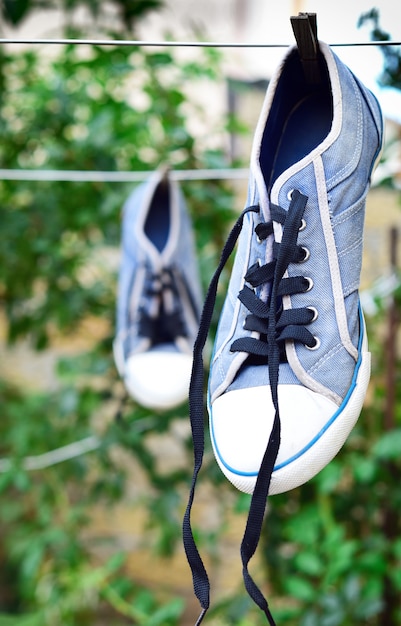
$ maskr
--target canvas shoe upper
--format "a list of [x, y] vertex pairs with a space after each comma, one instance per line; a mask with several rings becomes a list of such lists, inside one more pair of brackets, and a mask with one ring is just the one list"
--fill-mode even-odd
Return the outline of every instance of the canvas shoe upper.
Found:
[[380, 152], [382, 140], [382, 118], [378, 102], [325, 43], [320, 43], [320, 82], [311, 86], [305, 79], [296, 47], [290, 49], [270, 82], [255, 133], [251, 159], [247, 205], [227, 295], [220, 319], [210, 370], [208, 403], [212, 444], [220, 468], [235, 486], [248, 493], [253, 492], [263, 458], [267, 468], [266, 455], [274, 456], [269, 494], [279, 493], [294, 488], [310, 479], [330, 461], [340, 449], [359, 416], [370, 375], [370, 358], [358, 293], [361, 267], [365, 201], [373, 168]]
[[147, 408], [168, 409], [181, 403], [187, 399], [192, 363], [192, 349], [198, 326], [201, 297], [201, 291], [195, 254], [192, 227], [183, 195], [178, 185], [169, 175], [159, 170], [137, 187], [127, 200], [123, 208], [122, 237], [122, 254], [119, 277], [117, 307], [117, 327], [114, 348], [115, 363], [130, 395]]

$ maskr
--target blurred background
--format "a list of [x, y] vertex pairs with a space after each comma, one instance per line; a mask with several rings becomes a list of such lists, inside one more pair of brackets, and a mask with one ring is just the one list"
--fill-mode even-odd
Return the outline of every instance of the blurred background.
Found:
[[[124, 390], [112, 360], [117, 275], [120, 257], [121, 206], [138, 181], [163, 163], [177, 170], [218, 170], [227, 176], [181, 182], [193, 220], [203, 287], [206, 292], [226, 236], [246, 199], [246, 176], [253, 133], [269, 78], [293, 37], [289, 16], [302, 11], [317, 12], [318, 36], [329, 44], [353, 44], [333, 49], [379, 97], [386, 122], [386, 146], [368, 198], [361, 293], [373, 357], [372, 379], [363, 412], [346, 445], [332, 463], [307, 485], [269, 500], [267, 517], [253, 571], [265, 591], [279, 626], [399, 626], [401, 622], [401, 403], [399, 325], [401, 298], [399, 258], [401, 159], [401, 6], [392, 0], [350, 2], [226, 0], [219, 2], [182, 0], [3, 0], [1, 11], [0, 82], [0, 626], [192, 626], [199, 612], [181, 542], [181, 521], [186, 504], [193, 460], [187, 405], [158, 415], [129, 401], [123, 404]], [[234, 490], [218, 471], [206, 436], [206, 453], [193, 514], [197, 540], [211, 579], [213, 593], [210, 626], [256, 626], [266, 623], [243, 590], [239, 550], [250, 499]], [[62, 45], [22, 43], [30, 39], [62, 38], [95, 40], [196, 41], [275, 44], [270, 48]], [[211, 344], [230, 269], [223, 273], [210, 339]], [[392, 46], [356, 46], [371, 39], [399, 42]], [[122, 174], [117, 183], [107, 173]]]

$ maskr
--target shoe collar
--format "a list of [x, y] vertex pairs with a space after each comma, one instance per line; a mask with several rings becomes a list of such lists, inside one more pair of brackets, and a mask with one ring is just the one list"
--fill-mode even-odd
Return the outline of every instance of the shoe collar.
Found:
[[180, 229], [179, 189], [176, 182], [167, 176], [167, 184], [169, 185], [170, 197], [170, 226], [166, 243], [162, 251], [159, 251], [150, 239], [146, 236], [144, 227], [153, 196], [157, 187], [162, 181], [163, 177], [163, 173], [158, 170], [149, 179], [149, 183], [142, 202], [140, 212], [135, 224], [135, 239], [145, 254], [151, 261], [153, 267], [158, 270], [170, 264], [177, 248], [179, 240]]
[[[279, 191], [285, 182], [298, 172], [303, 169], [318, 156], [323, 154], [337, 139], [341, 131], [343, 119], [342, 92], [335, 55], [327, 44], [319, 42], [320, 49], [327, 65], [332, 93], [333, 103], [333, 118], [331, 128], [325, 139], [308, 154], [282, 173], [273, 184], [271, 192], [272, 200], [277, 203]], [[291, 46], [270, 81], [255, 132], [251, 155], [251, 171], [253, 175], [261, 208], [266, 220], [270, 219], [269, 200], [269, 194], [260, 165], [260, 153], [264, 131], [267, 119], [271, 109], [277, 86], [287, 60], [296, 51], [296, 46]]]

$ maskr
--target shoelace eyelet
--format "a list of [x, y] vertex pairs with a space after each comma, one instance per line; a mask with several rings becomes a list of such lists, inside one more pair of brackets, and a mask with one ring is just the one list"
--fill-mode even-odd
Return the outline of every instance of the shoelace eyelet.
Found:
[[306, 228], [306, 220], [303, 218], [302, 217], [300, 226], [298, 230], [300, 232], [301, 232], [305, 230]]
[[301, 246], [301, 248], [304, 253], [304, 258], [301, 259], [300, 263], [306, 262], [310, 257], [310, 250], [304, 246]]
[[291, 201], [294, 190], [295, 189], [290, 189], [287, 193], [287, 198], [290, 202]]
[[311, 291], [314, 285], [312, 278], [308, 277], [304, 277], [304, 279], [308, 282], [308, 286], [307, 287], [304, 291], [304, 293]]
[[318, 310], [313, 306], [308, 306], [307, 308], [312, 311], [314, 315], [310, 322], [311, 323], [317, 320], [319, 313], [318, 315]]
[[313, 351], [319, 349], [321, 342], [319, 338], [315, 336], [314, 337], [315, 343], [313, 346], [309, 346], [305, 345], [305, 347], [309, 350]]

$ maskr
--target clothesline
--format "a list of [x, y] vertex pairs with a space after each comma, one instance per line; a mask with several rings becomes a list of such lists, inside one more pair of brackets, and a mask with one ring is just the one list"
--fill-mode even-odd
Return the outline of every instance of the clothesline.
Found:
[[[0, 169], [0, 180], [9, 180], [50, 181], [79, 182], [141, 182], [147, 179], [150, 173], [149, 171], [106, 171], [72, 170], [59, 170], [51, 169], [47, 170], [33, 169]], [[213, 180], [230, 179], [235, 180], [246, 179], [250, 171], [246, 168], [222, 168], [220, 169], [205, 169], [171, 170], [169, 175], [171, 179], [178, 181], [193, 180]]]
[[[10, 470], [17, 461], [21, 463], [23, 468], [27, 471], [34, 471], [46, 469], [57, 464], [70, 460], [99, 449], [104, 442], [100, 436], [94, 435], [89, 436], [58, 448], [53, 449], [41, 454], [28, 456], [21, 459], [15, 459], [11, 457], [0, 458], [0, 473], [4, 473]], [[137, 419], [134, 426], [135, 432], [140, 433], [155, 427], [156, 417], [149, 416], [141, 419]]]
[[[0, 44], [21, 44], [44, 45], [88, 45], [111, 46], [152, 47], [202, 47], [225, 48], [286, 48], [292, 44], [284, 43], [246, 42], [226, 42], [204, 41], [165, 41], [137, 40], [116, 40], [76, 39], [61, 38], [47, 39], [15, 38], [0, 38]], [[401, 45], [400, 41], [368, 41], [364, 42], [339, 42], [330, 44], [331, 47], [378, 46], [397, 46]]]
[[[98, 449], [101, 445], [101, 441], [97, 436], [93, 435], [86, 438], [36, 456], [29, 456], [22, 459], [22, 465], [25, 470], [29, 471], [45, 469], [51, 466]], [[0, 458], [0, 472], [7, 472], [13, 467], [13, 461], [11, 458]]]

